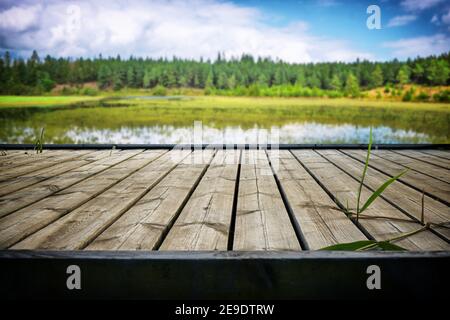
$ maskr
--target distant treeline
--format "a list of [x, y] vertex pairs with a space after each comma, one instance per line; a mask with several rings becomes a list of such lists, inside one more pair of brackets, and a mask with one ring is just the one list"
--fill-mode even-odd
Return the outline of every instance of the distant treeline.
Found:
[[266, 58], [255, 58], [247, 54], [235, 59], [225, 59], [220, 55], [213, 61], [200, 59], [199, 61], [175, 58], [169, 59], [131, 58], [123, 59], [119, 56], [106, 58], [100, 57], [92, 59], [81, 58], [73, 59], [47, 56], [42, 59], [35, 50], [29, 59], [12, 58], [8, 52], [2, 55], [0, 61], [0, 94], [37, 94], [49, 91], [57, 84], [80, 85], [84, 83], [96, 81], [100, 89], [112, 88], [117, 91], [124, 87], [134, 88], [179, 87], [204, 88], [207, 93], [227, 92], [238, 95], [243, 92], [254, 91], [256, 96], [259, 91], [270, 92], [292, 87], [313, 90], [327, 90], [353, 96], [358, 95], [361, 89], [369, 89], [382, 86], [399, 84], [444, 85], [450, 84], [449, 72], [450, 68], [450, 53], [404, 61], [371, 62], [366, 60], [358, 60], [352, 63], [335, 62], [296, 64], [287, 63]]

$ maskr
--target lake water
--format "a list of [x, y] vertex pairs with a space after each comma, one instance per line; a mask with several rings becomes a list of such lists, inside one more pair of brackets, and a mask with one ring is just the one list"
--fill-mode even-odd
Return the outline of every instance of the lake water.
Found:
[[373, 126], [375, 143], [450, 143], [449, 127], [450, 119], [448, 113], [443, 112], [412, 110], [391, 110], [380, 108], [301, 107], [263, 108], [247, 108], [228, 110], [221, 108], [192, 108], [157, 106], [98, 106], [71, 108], [40, 108], [0, 109], [0, 143], [34, 143], [41, 127], [45, 127], [45, 143], [146, 143], [150, 144], [205, 143], [328, 143], [368, 143], [369, 127]]

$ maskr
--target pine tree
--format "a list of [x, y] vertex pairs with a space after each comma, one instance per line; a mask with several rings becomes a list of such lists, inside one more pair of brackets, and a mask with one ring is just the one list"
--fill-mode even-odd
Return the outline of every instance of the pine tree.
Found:
[[274, 80], [274, 84], [277, 85], [281, 85], [285, 83], [286, 81], [286, 75], [283, 69], [279, 68], [278, 68], [275, 73]]
[[181, 75], [179, 78], [178, 83], [180, 87], [188, 87], [189, 83], [188, 78], [186, 75]]
[[151, 87], [151, 83], [152, 79], [151, 71], [150, 69], [146, 69], [144, 74], [143, 83], [144, 88], [149, 88]]
[[444, 60], [433, 60], [430, 64], [426, 71], [427, 77], [427, 78], [431, 84], [436, 85], [444, 85], [448, 82], [449, 76], [449, 64]]
[[379, 87], [383, 85], [383, 75], [381, 67], [378, 64], [373, 71], [371, 75], [370, 86], [373, 88]]
[[300, 87], [304, 87], [306, 85], [306, 81], [304, 72], [302, 70], [300, 71], [299, 71], [297, 75], [295, 84]]
[[225, 73], [224, 72], [220, 72], [217, 79], [217, 88], [222, 89], [226, 89], [227, 87], [227, 78]]
[[347, 77], [345, 85], [345, 93], [353, 97], [358, 97], [360, 92], [359, 84], [357, 78], [353, 75], [350, 71]]
[[51, 91], [54, 87], [55, 86], [55, 82], [51, 79], [49, 74], [46, 72], [38, 71], [37, 76], [37, 88], [41, 91], [47, 92]]
[[136, 87], [136, 76], [135, 71], [133, 67], [129, 67], [127, 73], [127, 80], [126, 82], [128, 87]]
[[232, 74], [227, 80], [227, 87], [230, 89], [234, 89], [236, 86], [236, 79], [234, 74]]
[[420, 62], [416, 62], [412, 70], [412, 79], [417, 83], [421, 82], [423, 81], [425, 77], [424, 76], [425, 70], [423, 66]]
[[206, 89], [207, 88], [211, 88], [214, 87], [214, 75], [212, 69], [211, 69], [208, 74], [205, 84]]
[[261, 87], [267, 87], [268, 85], [268, 80], [265, 74], [264, 73], [260, 73], [258, 77], [257, 84]]
[[410, 78], [409, 71], [409, 67], [408, 69], [407, 65], [403, 65], [398, 72], [396, 79], [397, 81], [400, 85], [401, 86], [405, 84], [409, 83], [409, 76]]
[[117, 91], [118, 90], [122, 89], [124, 84], [122, 75], [120, 71], [116, 71], [113, 76], [113, 89]]
[[342, 82], [338, 74], [334, 74], [330, 83], [330, 85], [331, 89], [336, 90], [338, 91], [342, 89]]
[[111, 71], [108, 66], [104, 65], [101, 65], [98, 72], [97, 79], [99, 88], [104, 89], [111, 85]]
[[320, 88], [321, 84], [321, 82], [316, 73], [314, 72], [313, 72], [310, 77], [307, 78], [307, 86], [311, 88]]
[[38, 67], [40, 60], [38, 54], [36, 50], [33, 50], [31, 57], [28, 59], [25, 73], [27, 74], [26, 77], [25, 83], [31, 86], [33, 86], [37, 84], [37, 80]]

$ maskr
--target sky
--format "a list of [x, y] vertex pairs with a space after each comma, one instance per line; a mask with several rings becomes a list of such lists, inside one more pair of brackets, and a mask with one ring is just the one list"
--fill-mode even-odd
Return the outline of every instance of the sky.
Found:
[[[119, 54], [123, 57], [176, 57], [198, 59], [215, 59], [219, 51], [227, 58], [240, 56], [244, 53], [292, 62], [354, 61], [358, 58], [381, 61], [396, 58], [402, 60], [419, 56], [435, 55], [450, 51], [450, 0], [395, 0], [363, 1], [335, 0], [170, 0], [79, 0], [75, 1], [55, 0], [0, 0], [0, 52], [10, 51], [15, 56], [28, 57], [35, 48], [41, 56], [47, 55], [69, 57], [115, 56]], [[377, 5], [380, 9], [381, 29], [368, 29], [366, 22], [370, 15], [366, 12], [369, 5]]]

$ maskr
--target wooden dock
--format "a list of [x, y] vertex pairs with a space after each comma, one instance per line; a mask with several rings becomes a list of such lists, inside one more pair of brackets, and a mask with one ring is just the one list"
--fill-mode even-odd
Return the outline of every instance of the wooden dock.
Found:
[[[385, 240], [420, 229], [427, 222], [440, 224], [450, 221], [450, 151], [439, 149], [410, 150], [406, 149], [373, 150], [367, 175], [362, 191], [363, 202], [386, 180], [407, 168], [408, 172], [386, 189], [381, 198], [377, 199], [358, 222], [346, 215], [343, 210], [347, 206], [351, 209], [356, 207], [357, 192], [366, 154], [365, 149], [310, 149], [301, 148], [276, 150], [219, 149], [179, 150], [159, 149], [71, 150], [45, 149], [43, 153], [37, 155], [31, 150], [9, 150], [0, 157], [0, 250], [45, 250], [120, 251], [124, 250], [167, 251], [296, 251], [315, 250], [335, 244], [368, 239]], [[394, 243], [412, 251], [449, 251], [450, 228], [434, 227], [400, 240]], [[422, 223], [422, 201], [424, 210]]]

